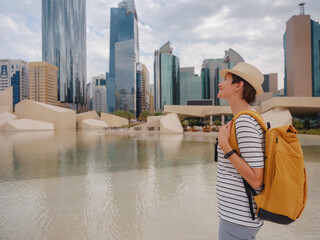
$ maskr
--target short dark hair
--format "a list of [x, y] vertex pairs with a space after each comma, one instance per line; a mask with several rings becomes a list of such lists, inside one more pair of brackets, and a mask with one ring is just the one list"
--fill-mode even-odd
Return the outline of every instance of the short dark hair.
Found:
[[232, 84], [233, 84], [237, 83], [241, 81], [243, 82], [243, 94], [242, 99], [246, 100], [250, 105], [253, 101], [255, 101], [256, 94], [256, 90], [253, 88], [251, 84], [250, 84], [238, 75], [232, 74], [232, 80], [233, 78]]

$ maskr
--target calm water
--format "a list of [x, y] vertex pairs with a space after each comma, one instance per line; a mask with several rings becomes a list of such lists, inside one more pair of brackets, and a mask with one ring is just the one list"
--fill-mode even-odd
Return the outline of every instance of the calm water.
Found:
[[[218, 231], [217, 205], [215, 192], [217, 163], [213, 162], [214, 137], [149, 134], [117, 134], [107, 135], [102, 133], [81, 131], [63, 131], [65, 132], [0, 133], [0, 239], [103, 239], [144, 240], [217, 239]], [[306, 208], [298, 221], [288, 226], [282, 226], [266, 222], [258, 235], [258, 239], [320, 239], [320, 185], [320, 146], [312, 146], [313, 140], [303, 147], [308, 177], [308, 200]]]

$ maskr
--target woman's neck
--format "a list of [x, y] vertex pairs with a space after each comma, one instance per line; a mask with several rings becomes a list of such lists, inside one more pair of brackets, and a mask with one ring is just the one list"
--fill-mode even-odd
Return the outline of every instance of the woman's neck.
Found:
[[241, 99], [242, 100], [236, 99], [232, 100], [229, 100], [228, 102], [231, 109], [233, 113], [233, 115], [235, 115], [239, 112], [243, 110], [246, 110], [251, 108], [250, 104], [248, 104], [245, 100]]

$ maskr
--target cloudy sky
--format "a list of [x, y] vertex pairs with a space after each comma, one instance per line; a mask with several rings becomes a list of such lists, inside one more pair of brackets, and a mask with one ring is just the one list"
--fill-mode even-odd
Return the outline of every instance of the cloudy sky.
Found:
[[[223, 58], [225, 49], [232, 48], [242, 56], [245, 61], [255, 65], [264, 73], [275, 72], [279, 74], [279, 88], [283, 88], [283, 75], [284, 69], [282, 40], [286, 25], [286, 21], [293, 15], [298, 15], [300, 11], [298, 4], [302, 1], [294, 0], [206, 0], [135, 0], [139, 22], [140, 48], [140, 60], [148, 67], [150, 74], [150, 82], [153, 82], [153, 67], [154, 51], [170, 40], [173, 47], [173, 53], [180, 58], [180, 67], [195, 67], [195, 72], [199, 74], [203, 60], [207, 58]], [[28, 61], [41, 61], [41, 0], [0, 0], [0, 58], [21, 59]], [[110, 7], [117, 7], [119, 0], [87, 0], [87, 62], [88, 82], [94, 76], [108, 71], [109, 55]], [[305, 13], [310, 14], [313, 21], [320, 21], [320, 0], [305, 0]]]

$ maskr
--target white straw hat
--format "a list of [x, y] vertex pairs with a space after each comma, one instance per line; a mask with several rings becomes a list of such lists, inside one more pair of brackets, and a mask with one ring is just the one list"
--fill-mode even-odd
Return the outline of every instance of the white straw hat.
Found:
[[236, 75], [242, 78], [250, 84], [256, 91], [256, 95], [259, 95], [263, 93], [262, 84], [264, 80], [264, 78], [262, 74], [257, 68], [250, 64], [242, 62], [241, 62], [231, 69], [224, 69], [220, 71], [220, 75], [223, 79], [225, 77], [227, 73], [231, 73]]

